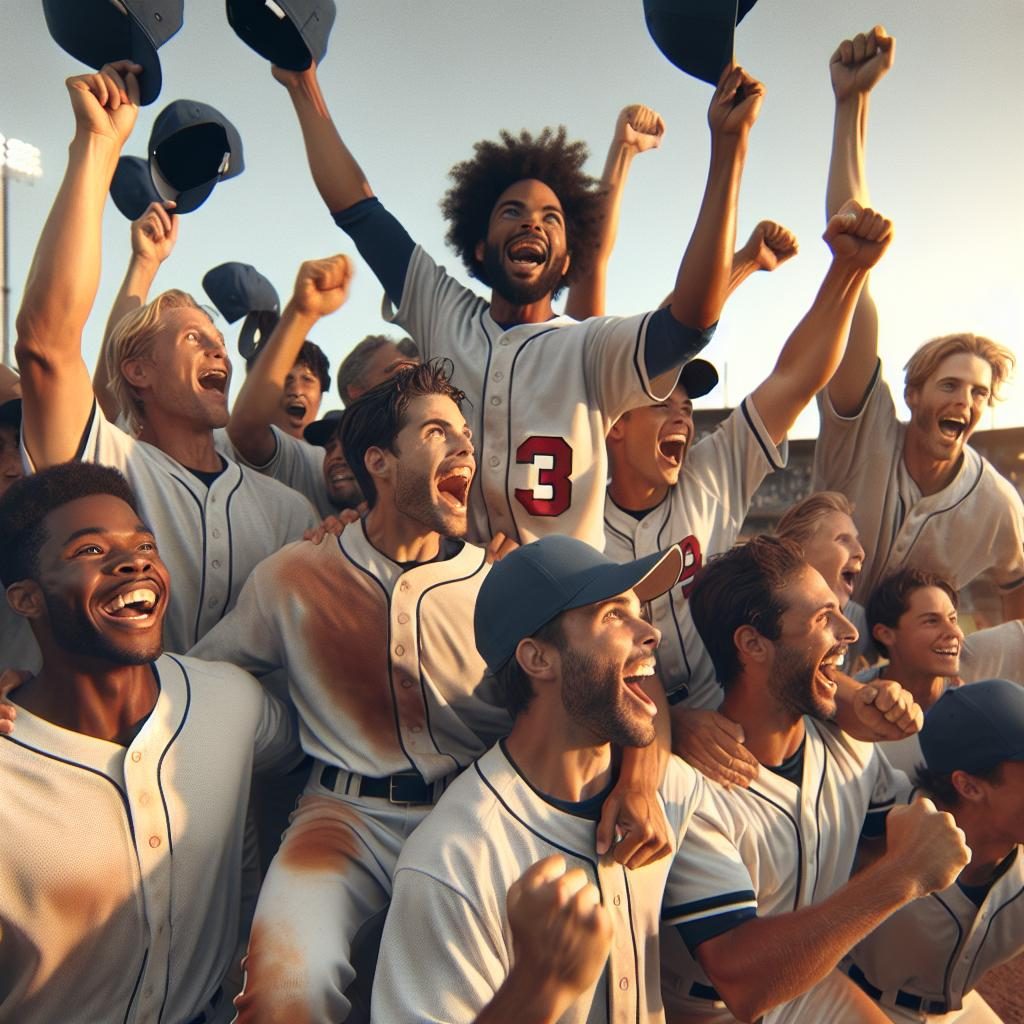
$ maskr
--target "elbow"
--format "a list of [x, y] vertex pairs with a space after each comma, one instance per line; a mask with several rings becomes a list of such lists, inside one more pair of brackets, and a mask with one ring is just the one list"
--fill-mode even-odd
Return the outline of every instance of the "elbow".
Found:
[[703, 956], [698, 959], [710, 982], [735, 1019], [743, 1024], [755, 1024], [773, 1005], [765, 999], [767, 986], [761, 983], [756, 974], [741, 973], [730, 965], [721, 965], [708, 961], [709, 957]]

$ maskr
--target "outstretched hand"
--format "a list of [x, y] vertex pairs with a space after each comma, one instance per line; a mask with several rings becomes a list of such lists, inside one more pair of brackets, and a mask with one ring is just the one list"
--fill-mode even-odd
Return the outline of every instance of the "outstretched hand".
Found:
[[798, 253], [798, 244], [795, 234], [785, 227], [771, 220], [764, 220], [758, 223], [738, 255], [752, 263], [760, 270], [772, 272]]
[[353, 272], [353, 265], [347, 256], [339, 254], [325, 259], [306, 261], [300, 266], [293, 293], [292, 303], [298, 312], [312, 316], [321, 317], [329, 315], [341, 307], [347, 299], [349, 287]]
[[180, 217], [174, 213], [175, 202], [168, 201], [163, 203], [155, 202], [150, 204], [144, 213], [131, 224], [131, 248], [134, 258], [158, 264], [162, 263], [169, 257], [177, 241]]
[[713, 135], [724, 136], [742, 136], [747, 134], [757, 118], [765, 95], [765, 86], [741, 67], [732, 65], [725, 69], [714, 92], [708, 113], [708, 121]]
[[142, 73], [142, 66], [123, 59], [103, 66], [100, 71], [71, 77], [66, 81], [78, 131], [110, 139], [120, 149], [131, 133], [137, 118], [139, 107], [139, 89], [137, 76]]
[[887, 34], [884, 28], [878, 24], [870, 32], [859, 34], [840, 43], [830, 60], [830, 76], [836, 100], [841, 101], [859, 93], [869, 93], [893, 65], [895, 54], [895, 40]]
[[616, 142], [641, 152], [660, 147], [665, 131], [665, 124], [660, 114], [644, 104], [632, 104], [622, 109], [617, 120], [614, 138]]
[[851, 198], [829, 221], [823, 236], [833, 253], [835, 260], [846, 262], [855, 267], [870, 269], [879, 261], [892, 240], [893, 229], [891, 221], [870, 208], [864, 207]]

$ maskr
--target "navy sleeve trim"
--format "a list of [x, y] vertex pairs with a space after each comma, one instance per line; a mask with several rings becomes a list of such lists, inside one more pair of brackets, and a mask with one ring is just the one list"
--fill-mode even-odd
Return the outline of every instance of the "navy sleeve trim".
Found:
[[695, 356], [709, 343], [718, 324], [702, 329], [685, 326], [675, 319], [667, 306], [654, 312], [648, 320], [644, 356], [645, 367], [648, 378], [652, 380], [671, 370], [676, 369]]
[[712, 917], [704, 918], [692, 923], [676, 925], [677, 930], [691, 954], [703, 943], [734, 929], [749, 920], [756, 918], [756, 911], [744, 908]]
[[400, 306], [407, 272], [415, 245], [414, 241], [398, 220], [374, 196], [332, 214], [335, 223], [352, 238], [361, 256], [365, 259], [384, 288], [388, 297], [396, 307]]

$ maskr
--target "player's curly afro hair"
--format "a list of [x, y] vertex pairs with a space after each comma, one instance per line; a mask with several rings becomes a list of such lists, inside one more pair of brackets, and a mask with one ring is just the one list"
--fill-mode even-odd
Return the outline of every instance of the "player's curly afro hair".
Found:
[[499, 141], [484, 140], [474, 144], [474, 158], [456, 164], [448, 173], [453, 183], [441, 202], [442, 213], [450, 225], [445, 239], [457, 253], [470, 274], [488, 286], [492, 284], [474, 251], [478, 243], [486, 237], [491, 213], [499, 197], [512, 185], [522, 180], [535, 179], [547, 185], [559, 199], [565, 216], [567, 245], [571, 260], [569, 270], [556, 289], [556, 294], [587, 266], [597, 245], [601, 216], [601, 197], [596, 180], [582, 171], [589, 152], [584, 141], [567, 141], [565, 126], [554, 129], [547, 127], [536, 137], [524, 130], [517, 136], [503, 130]]

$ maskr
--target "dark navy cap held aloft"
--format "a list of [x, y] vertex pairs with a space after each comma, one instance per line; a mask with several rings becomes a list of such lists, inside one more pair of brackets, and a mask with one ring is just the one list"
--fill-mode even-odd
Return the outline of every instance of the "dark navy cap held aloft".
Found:
[[319, 65], [326, 54], [329, 36], [337, 13], [333, 0], [227, 0], [227, 14], [229, 22], [239, 37], [254, 50], [273, 64], [284, 69], [295, 71], [305, 71], [314, 60]]

